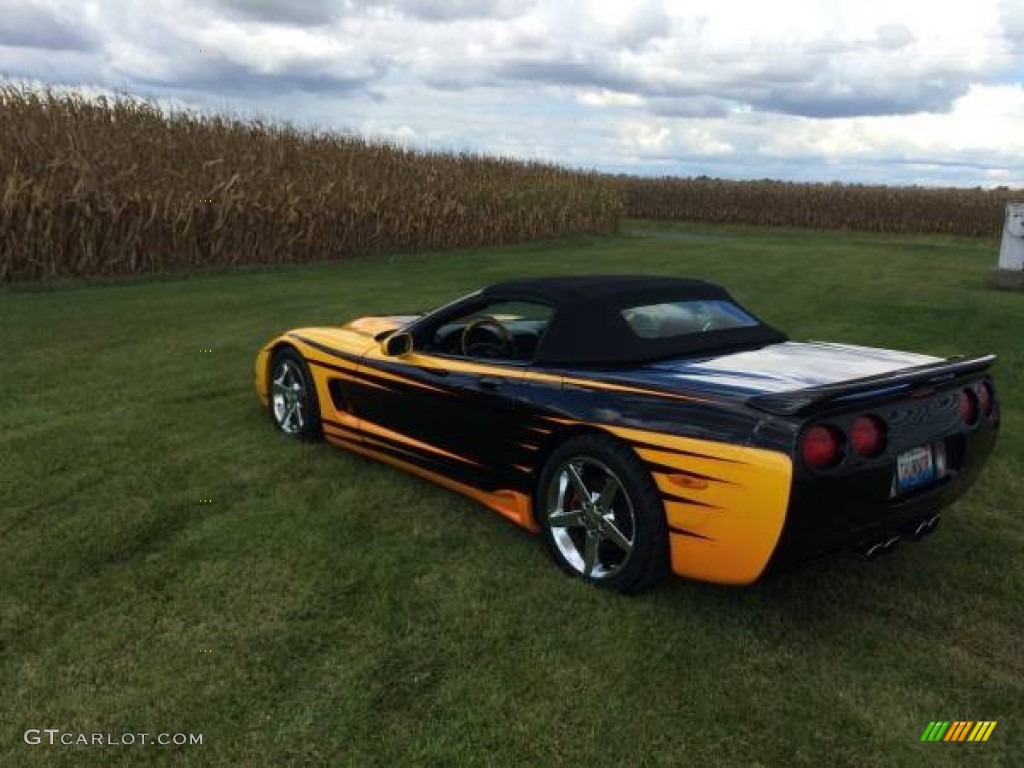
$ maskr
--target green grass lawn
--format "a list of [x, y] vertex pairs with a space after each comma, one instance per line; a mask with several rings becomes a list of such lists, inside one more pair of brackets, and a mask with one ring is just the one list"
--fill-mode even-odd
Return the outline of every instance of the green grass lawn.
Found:
[[[0, 292], [0, 702], [0, 765], [456, 765], [1021, 765], [1024, 736], [1024, 294], [992, 292], [983, 283], [998, 246], [971, 240], [657, 226], [633, 222], [623, 235], [602, 239], [192, 277]], [[698, 276], [726, 284], [740, 300], [797, 339], [823, 339], [943, 354], [996, 352], [1005, 420], [998, 448], [977, 487], [948, 513], [938, 534], [870, 564], [841, 559], [739, 590], [675, 580], [649, 596], [624, 599], [564, 577], [535, 538], [470, 501], [382, 465], [320, 445], [302, 445], [278, 436], [251, 391], [253, 353], [269, 336], [292, 326], [336, 324], [361, 313], [426, 308], [499, 278], [573, 272], [647, 272]], [[202, 746], [28, 746], [22, 740], [26, 728], [55, 728], [74, 733], [203, 733]], [[920, 744], [926, 724], [933, 720], [998, 720], [986, 744]]]

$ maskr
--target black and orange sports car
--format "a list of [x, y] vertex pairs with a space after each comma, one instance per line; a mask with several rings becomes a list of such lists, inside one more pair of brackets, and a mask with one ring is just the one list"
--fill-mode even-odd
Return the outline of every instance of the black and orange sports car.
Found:
[[949, 359], [842, 344], [793, 342], [742, 307], [723, 288], [702, 281], [648, 276], [581, 276], [519, 280], [492, 285], [425, 314], [363, 317], [338, 328], [305, 328], [282, 334], [260, 350], [255, 365], [255, 389], [280, 432], [306, 440], [318, 439], [391, 464], [472, 497], [523, 527], [541, 533], [556, 561], [572, 574], [622, 592], [638, 592], [656, 585], [668, 572], [718, 583], [751, 584], [768, 571], [847, 549], [870, 556], [890, 549], [903, 537], [919, 538], [936, 528], [939, 512], [965, 492], [979, 474], [999, 432], [1000, 408], [988, 370], [995, 357]]

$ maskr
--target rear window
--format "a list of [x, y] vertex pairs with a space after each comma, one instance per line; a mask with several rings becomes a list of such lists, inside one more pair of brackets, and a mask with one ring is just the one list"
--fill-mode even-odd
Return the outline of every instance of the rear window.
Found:
[[645, 339], [660, 339], [718, 330], [751, 327], [759, 325], [757, 320], [729, 301], [723, 300], [689, 300], [691, 301], [668, 302], [621, 309], [621, 314], [633, 332], [639, 337]]

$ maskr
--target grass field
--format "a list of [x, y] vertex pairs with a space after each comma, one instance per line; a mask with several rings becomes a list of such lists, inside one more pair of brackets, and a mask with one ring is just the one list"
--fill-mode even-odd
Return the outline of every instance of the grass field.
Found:
[[[0, 766], [225, 765], [717, 765], [822, 766], [1019, 765], [1024, 745], [1024, 295], [988, 291], [983, 278], [997, 256], [994, 243], [950, 238], [749, 231], [633, 224], [610, 238], [173, 279], [0, 291], [3, 365], [0, 381], [0, 708]], [[646, 598], [622, 598], [568, 579], [550, 563], [540, 541], [469, 501], [389, 468], [321, 445], [305, 446], [278, 437], [251, 392], [252, 355], [269, 336], [292, 325], [337, 323], [360, 313], [425, 308], [501, 277], [586, 271], [636, 271], [693, 275], [724, 282], [738, 298], [797, 339], [827, 339], [944, 354], [996, 352], [1005, 423], [996, 452], [976, 489], [948, 513], [938, 534], [873, 563], [838, 560], [741, 590], [676, 580]], [[203, 733], [202, 746], [28, 746], [21, 735], [28, 728], [57, 728], [70, 733]], [[986, 744], [920, 744], [921, 733], [933, 719], [999, 721]]]

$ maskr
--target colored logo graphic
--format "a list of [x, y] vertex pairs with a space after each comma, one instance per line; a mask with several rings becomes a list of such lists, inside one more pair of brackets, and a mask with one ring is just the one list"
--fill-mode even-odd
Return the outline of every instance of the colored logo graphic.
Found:
[[929, 723], [921, 737], [921, 742], [935, 742], [939, 741], [954, 742], [977, 742], [988, 741], [998, 721], [934, 721]]

